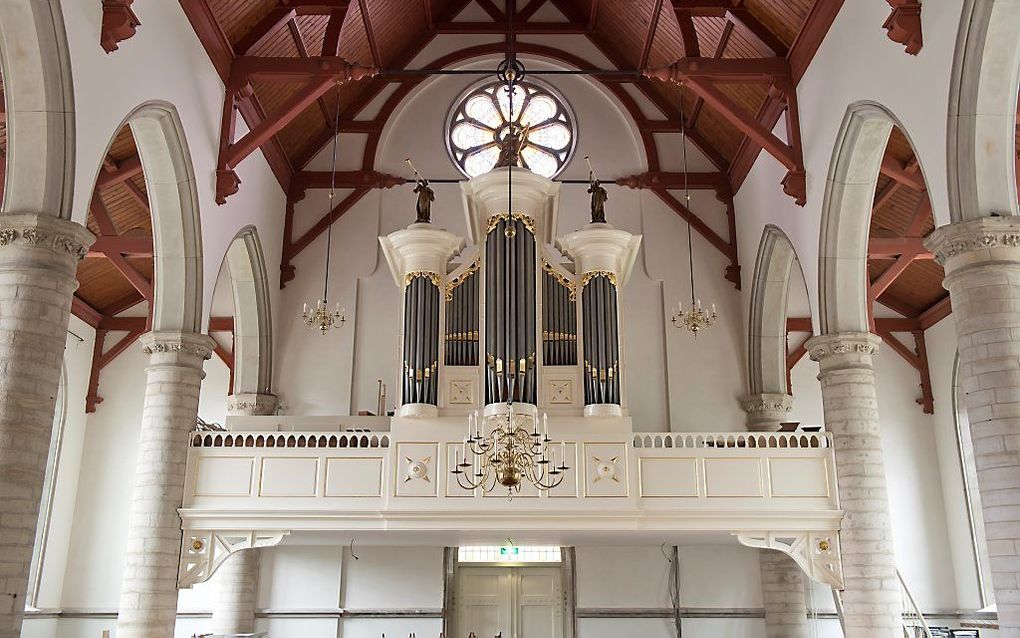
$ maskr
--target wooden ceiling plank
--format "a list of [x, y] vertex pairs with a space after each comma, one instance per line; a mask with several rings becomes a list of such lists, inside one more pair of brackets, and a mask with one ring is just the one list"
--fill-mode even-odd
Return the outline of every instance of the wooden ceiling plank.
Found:
[[932, 211], [929, 197], [925, 193], [915, 209], [913, 216], [906, 230], [906, 236], [915, 237], [919, 235], [927, 224], [932, 218]]
[[895, 280], [914, 261], [914, 254], [910, 253], [904, 253], [897, 258], [893, 265], [886, 270], [870, 285], [869, 292], [870, 298], [874, 300], [881, 296]]
[[[308, 48], [297, 21], [292, 20], [287, 23], [288, 28], [297, 48], [299, 55], [303, 58], [309, 58], [309, 53]], [[322, 96], [320, 96], [317, 101], [324, 120], [327, 124], [332, 120], [328, 109]], [[338, 103], [337, 108], [340, 108]]]
[[97, 188], [93, 193], [90, 205], [89, 210], [93, 218], [96, 222], [102, 235], [118, 235], [119, 232], [111, 218], [109, 212], [102, 199]]
[[241, 38], [233, 48], [237, 55], [250, 55], [252, 51], [263, 45], [278, 28], [292, 21], [296, 14], [296, 10], [292, 7], [279, 7], [272, 10], [258, 23]]
[[[587, 34], [590, 30], [586, 23], [573, 21], [575, 22], [526, 22], [516, 25], [514, 31], [514, 35], [570, 35]], [[445, 21], [436, 23], [433, 30], [438, 35], [501, 35], [508, 34], [508, 30], [504, 24], [485, 22], [467, 22]]]
[[142, 173], [142, 167], [139, 157], [136, 155], [132, 157], [116, 163], [116, 167], [113, 171], [104, 170], [99, 173], [96, 183], [97, 188], [106, 188], [121, 183], [134, 177]]
[[132, 199], [149, 214], [151, 215], [150, 208], [147, 196], [132, 180], [125, 180], [122, 185]]

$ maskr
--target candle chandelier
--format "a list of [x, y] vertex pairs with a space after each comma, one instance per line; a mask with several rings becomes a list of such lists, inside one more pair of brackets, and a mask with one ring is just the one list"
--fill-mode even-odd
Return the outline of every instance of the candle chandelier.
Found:
[[[675, 327], [685, 329], [696, 338], [700, 331], [714, 324], [717, 316], [715, 304], [711, 304], [711, 312], [706, 312], [696, 294], [691, 221], [687, 220], [687, 233], [691, 298], [689, 310], [684, 310], [682, 301], [678, 299], [678, 303], [672, 313], [672, 322]], [[688, 183], [687, 139], [686, 132], [686, 117], [681, 110], [680, 117], [681, 127], [685, 206], [690, 212], [690, 194]], [[680, 84], [682, 105], [682, 98], [683, 84]]]
[[476, 412], [469, 415], [467, 436], [464, 441], [463, 460], [459, 450], [455, 452], [455, 464], [451, 472], [464, 490], [480, 489], [488, 493], [499, 487], [506, 487], [509, 500], [526, 482], [541, 490], [550, 490], [560, 485], [570, 467], [566, 463], [566, 445], [562, 441], [558, 445], [548, 437], [548, 419], [544, 414], [540, 423], [537, 414], [516, 412], [513, 401], [515, 385], [523, 379], [526, 363], [523, 358], [515, 372], [511, 365], [509, 373], [504, 373], [502, 360], [496, 360], [497, 377], [506, 396], [505, 411], [480, 418]]
[[341, 328], [346, 321], [345, 310], [339, 301], [335, 303], [335, 308], [330, 310], [328, 300], [328, 289], [330, 269], [331, 239], [333, 220], [335, 189], [340, 102], [340, 85], [337, 84], [337, 105], [334, 123], [334, 131], [332, 153], [331, 179], [328, 204], [328, 221], [323, 295], [309, 308], [308, 302], [303, 305], [302, 319], [307, 326], [317, 329], [324, 335], [334, 328]]

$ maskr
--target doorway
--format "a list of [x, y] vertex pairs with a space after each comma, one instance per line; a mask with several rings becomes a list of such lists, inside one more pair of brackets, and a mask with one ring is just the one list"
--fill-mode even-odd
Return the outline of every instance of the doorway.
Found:
[[563, 572], [561, 566], [458, 566], [455, 587], [454, 638], [466, 638], [473, 632], [477, 638], [565, 638]]

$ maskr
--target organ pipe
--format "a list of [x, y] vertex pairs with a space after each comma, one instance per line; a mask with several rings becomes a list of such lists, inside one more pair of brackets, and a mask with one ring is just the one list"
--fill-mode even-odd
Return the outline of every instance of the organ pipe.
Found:
[[583, 345], [585, 365], [585, 405], [608, 404], [619, 404], [619, 353], [618, 294], [616, 286], [616, 276], [611, 272], [597, 271], [584, 274], [582, 285], [582, 310], [584, 333]]
[[423, 403], [437, 405], [437, 381], [439, 341], [439, 276], [433, 273], [419, 271], [410, 273], [405, 277], [404, 316], [403, 404]]

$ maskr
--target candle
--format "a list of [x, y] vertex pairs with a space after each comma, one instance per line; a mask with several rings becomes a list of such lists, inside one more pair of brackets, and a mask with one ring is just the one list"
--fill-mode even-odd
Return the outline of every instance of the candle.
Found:
[[460, 461], [460, 453], [459, 449], [455, 449], [455, 469], [459, 469]]
[[468, 423], [467, 430], [467, 440], [471, 440], [472, 436], [473, 425], [474, 419], [474, 413], [469, 413]]
[[713, 303], [711, 306], [712, 314], [715, 315], [716, 313], [716, 305]]
[[548, 415], [545, 413], [543, 413], [543, 433], [547, 438], [548, 434]]
[[566, 456], [565, 441], [561, 441], [560, 447], [561, 449], [561, 457], [563, 465], [565, 466]]
[[308, 306], [306, 301], [303, 305], [303, 314], [307, 315], [308, 310]]

